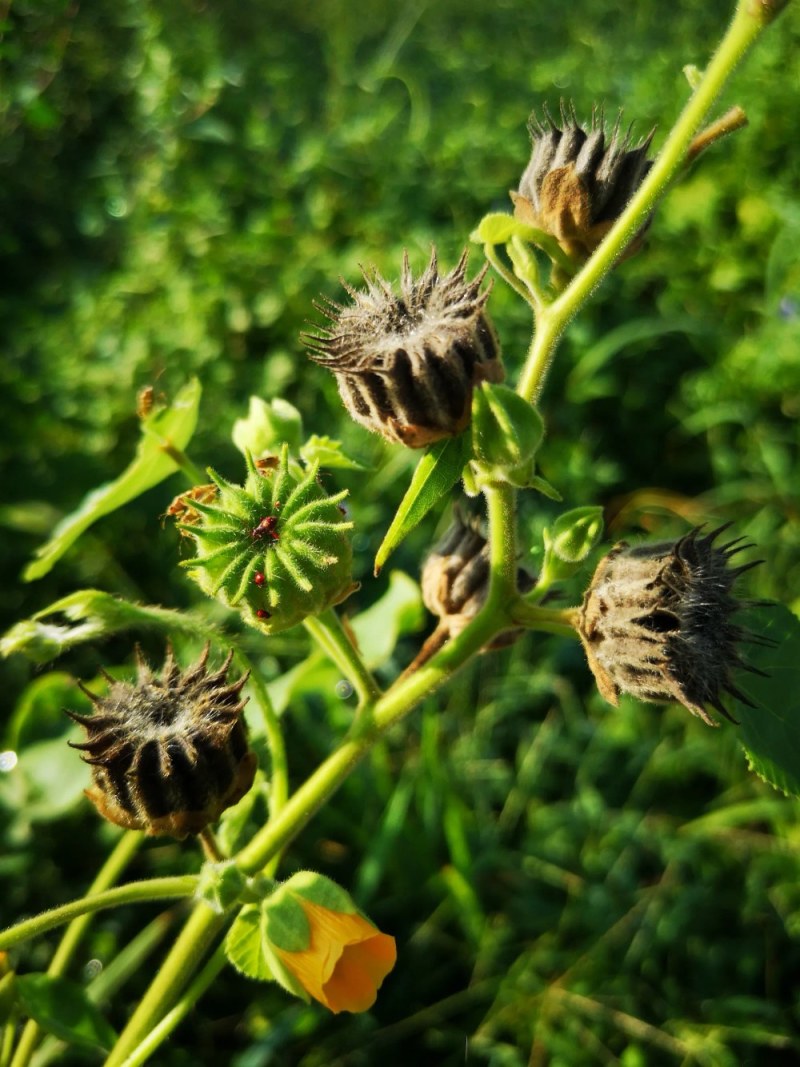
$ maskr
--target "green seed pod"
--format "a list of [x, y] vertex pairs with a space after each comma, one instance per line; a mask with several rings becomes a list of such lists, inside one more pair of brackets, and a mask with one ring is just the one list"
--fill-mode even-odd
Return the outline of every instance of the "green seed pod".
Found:
[[544, 434], [544, 426], [540, 415], [528, 401], [506, 386], [485, 383], [474, 390], [472, 412], [472, 432], [475, 474], [480, 482], [503, 482], [519, 487], [527, 486], [533, 473], [535, 455]]
[[205, 592], [239, 611], [248, 623], [267, 633], [280, 632], [346, 598], [356, 587], [352, 580], [352, 549], [349, 531], [353, 528], [342, 506], [346, 490], [329, 497], [318, 482], [316, 464], [302, 471], [289, 462], [286, 445], [275, 463], [255, 462], [247, 455], [248, 475], [244, 487], [236, 486], [209, 470], [219, 494], [213, 504], [193, 499], [192, 505], [200, 520], [179, 525], [195, 541], [196, 556], [181, 563]]

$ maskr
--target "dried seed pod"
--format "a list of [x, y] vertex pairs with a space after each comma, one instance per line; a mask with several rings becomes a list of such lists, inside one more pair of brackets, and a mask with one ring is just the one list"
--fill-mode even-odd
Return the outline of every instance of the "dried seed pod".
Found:
[[[637, 144], [632, 143], [631, 132], [621, 133], [621, 112], [608, 138], [601, 113], [594, 109], [588, 130], [579, 125], [573, 104], [567, 107], [562, 101], [560, 127], [545, 107], [542, 122], [533, 114], [529, 123], [532, 145], [531, 158], [521, 179], [518, 192], [511, 194], [517, 218], [555, 237], [566, 254], [581, 262], [592, 254], [641, 183], [652, 165], [646, 158], [654, 131]], [[629, 256], [640, 247], [644, 232], [643, 226], [625, 252]]]
[[[488, 541], [480, 529], [480, 521], [473, 517], [466, 517], [457, 509], [453, 521], [425, 561], [421, 575], [422, 600], [430, 612], [441, 619], [440, 625], [450, 637], [460, 632], [479, 611], [488, 595], [490, 566]], [[489, 647], [495, 649], [512, 644], [521, 634], [523, 630], [514, 630], [498, 635]], [[534, 581], [526, 570], [518, 568], [518, 585], [523, 592], [532, 588]]]
[[631, 547], [622, 541], [599, 563], [579, 613], [579, 633], [601, 695], [616, 707], [621, 692], [628, 692], [642, 700], [653, 702], [678, 701], [709, 725], [719, 725], [706, 711], [706, 704], [730, 720], [721, 698], [725, 691], [748, 705], [750, 700], [734, 686], [731, 676], [736, 667], [756, 671], [742, 660], [735, 646], [749, 635], [731, 621], [741, 604], [731, 592], [737, 576], [762, 561], [756, 561], [734, 568], [727, 566], [732, 555], [752, 546], [740, 538], [718, 548], [712, 544], [727, 525], [703, 536], [697, 527], [677, 541]]
[[365, 272], [366, 292], [344, 285], [354, 302], [346, 307], [331, 301], [315, 305], [331, 321], [331, 328], [305, 335], [312, 359], [334, 372], [344, 405], [355, 420], [389, 440], [417, 449], [462, 432], [470, 422], [473, 387], [480, 381], [500, 382], [503, 377], [498, 341], [484, 308], [490, 291], [479, 292], [487, 267], [471, 281], [466, 281], [466, 250], [453, 271], [440, 277], [435, 249], [427, 268], [419, 279], [414, 280], [405, 254], [399, 297], [377, 272]]
[[107, 678], [111, 684], [109, 694], [102, 698], [80, 685], [96, 709], [92, 716], [66, 712], [87, 731], [87, 741], [70, 745], [84, 753], [82, 757], [92, 768], [93, 786], [85, 792], [102, 816], [121, 827], [180, 838], [200, 832], [240, 799], [252, 786], [258, 760], [249, 747], [241, 714], [246, 701], [240, 695], [248, 674], [231, 683], [226, 678], [233, 654], [232, 650], [218, 672], [207, 671], [208, 645], [195, 665], [182, 672], [169, 645], [160, 677], [154, 676], [137, 650], [137, 680], [135, 685]]

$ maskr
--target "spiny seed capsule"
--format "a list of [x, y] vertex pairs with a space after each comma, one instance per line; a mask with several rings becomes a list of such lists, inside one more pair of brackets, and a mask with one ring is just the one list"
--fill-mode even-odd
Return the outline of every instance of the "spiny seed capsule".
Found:
[[[516, 193], [511, 193], [517, 218], [555, 237], [567, 255], [581, 262], [589, 257], [622, 212], [652, 166], [646, 157], [655, 130], [637, 144], [632, 143], [631, 130], [621, 134], [621, 112], [608, 138], [601, 112], [594, 109], [588, 130], [579, 125], [573, 104], [566, 106], [562, 101], [560, 126], [545, 107], [542, 122], [533, 114], [528, 124], [532, 142], [532, 154]], [[646, 226], [642, 227], [626, 251], [626, 257], [640, 248]]]
[[102, 698], [78, 683], [96, 708], [92, 716], [66, 712], [87, 731], [87, 741], [73, 745], [92, 768], [93, 786], [86, 793], [101, 815], [121, 827], [180, 838], [201, 831], [250, 790], [258, 763], [254, 752], [250, 751], [241, 714], [246, 701], [240, 695], [248, 674], [231, 683], [226, 679], [233, 651], [216, 673], [207, 671], [208, 645], [195, 664], [182, 673], [169, 645], [160, 678], [153, 675], [137, 650], [137, 684], [116, 681], [103, 671], [111, 686], [108, 695]]
[[353, 590], [351, 532], [353, 524], [338, 509], [347, 492], [328, 495], [319, 483], [317, 465], [304, 468], [290, 459], [285, 446], [275, 464], [264, 464], [247, 457], [248, 474], [244, 487], [232, 484], [210, 470], [217, 491], [212, 502], [191, 501], [199, 520], [178, 527], [194, 539], [197, 554], [181, 563], [205, 592], [240, 612], [248, 623], [267, 633], [282, 631], [344, 599]]
[[709, 725], [718, 725], [705, 708], [709, 705], [726, 718], [731, 719], [721, 700], [724, 691], [749, 706], [750, 702], [730, 678], [736, 667], [760, 673], [741, 659], [736, 646], [739, 641], [756, 639], [732, 622], [732, 617], [743, 604], [731, 593], [736, 577], [762, 561], [754, 561], [734, 568], [727, 566], [732, 555], [752, 546], [742, 537], [716, 548], [712, 543], [730, 523], [702, 537], [698, 527], [674, 543], [668, 542], [631, 547], [622, 541], [599, 563], [579, 613], [579, 633], [601, 695], [616, 707], [621, 692], [627, 692], [646, 702], [679, 702]]
[[[488, 595], [490, 567], [488, 542], [481, 529], [480, 519], [465, 515], [456, 508], [453, 521], [427, 558], [422, 568], [421, 583], [423, 602], [429, 611], [440, 618], [440, 625], [451, 637], [459, 633], [480, 610]], [[488, 647], [495, 649], [509, 645], [521, 635], [521, 629], [501, 634]], [[518, 585], [522, 592], [528, 591], [534, 584], [532, 577], [525, 569], [518, 568]]]
[[358, 291], [343, 283], [354, 303], [346, 307], [331, 301], [315, 305], [332, 323], [331, 328], [304, 335], [313, 359], [333, 372], [346, 409], [356, 421], [389, 440], [417, 449], [462, 432], [470, 422], [472, 390], [479, 381], [500, 382], [504, 376], [497, 339], [484, 308], [490, 291], [479, 292], [487, 267], [471, 281], [466, 280], [467, 251], [449, 274], [440, 277], [435, 248], [426, 271], [415, 281], [405, 254], [399, 297], [377, 272], [364, 272], [367, 291]]

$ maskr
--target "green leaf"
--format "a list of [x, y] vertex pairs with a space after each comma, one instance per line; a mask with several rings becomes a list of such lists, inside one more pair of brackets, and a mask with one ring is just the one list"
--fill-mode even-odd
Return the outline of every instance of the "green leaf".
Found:
[[555, 502], [561, 503], [563, 498], [557, 489], [553, 486], [543, 477], [534, 475], [529, 480], [528, 487], [534, 489]]
[[99, 1010], [91, 1003], [83, 986], [63, 978], [55, 978], [38, 973], [17, 977], [17, 989], [23, 1009], [42, 1029], [71, 1044], [86, 1048], [109, 1050], [117, 1040], [116, 1033]]
[[472, 242], [482, 244], [504, 244], [510, 241], [512, 237], [519, 236], [522, 240], [537, 244], [543, 238], [553, 240], [547, 234], [519, 220], [509, 213], [490, 213], [485, 216], [470, 236]]
[[469, 432], [441, 441], [431, 447], [419, 462], [406, 493], [376, 555], [374, 572], [377, 576], [391, 553], [456, 483], [471, 452], [471, 436]]
[[391, 571], [389, 579], [389, 588], [380, 599], [351, 621], [362, 657], [369, 668], [374, 669], [388, 660], [402, 635], [419, 630], [424, 625], [425, 613], [418, 584], [402, 571]]
[[[16, 652], [21, 652], [36, 662], [47, 663], [72, 647], [131, 628], [142, 627], [207, 636], [206, 628], [186, 613], [145, 605], [138, 605], [98, 590], [86, 589], [69, 595], [49, 605], [30, 618], [15, 625], [0, 640], [0, 655], [6, 657]], [[63, 615], [70, 623], [47, 621], [53, 615]]]
[[309, 466], [315, 463], [324, 468], [335, 468], [365, 471], [368, 467], [349, 456], [343, 451], [341, 442], [327, 436], [312, 435], [300, 448], [299, 453], [304, 462]]
[[260, 905], [247, 905], [242, 909], [229, 930], [224, 943], [225, 954], [229, 962], [241, 973], [250, 978], [261, 981], [272, 981], [274, 977], [266, 958], [262, 942], [262, 917]]
[[745, 659], [751, 665], [765, 672], [767, 677], [742, 674], [735, 682], [756, 706], [751, 708], [739, 701], [735, 702], [731, 713], [741, 723], [740, 740], [752, 770], [775, 788], [789, 795], [800, 796], [800, 621], [783, 605], [773, 604], [752, 610], [742, 617], [741, 624], [749, 632], [776, 642], [776, 647], [746, 646]]
[[154, 411], [141, 421], [141, 437], [133, 461], [118, 478], [90, 492], [76, 510], [62, 520], [56, 528], [51, 539], [37, 550], [35, 558], [22, 574], [25, 581], [32, 581], [44, 576], [79, 537], [95, 522], [126, 504], [162, 481], [180, 466], [169, 454], [169, 449], [184, 450], [196, 427], [201, 390], [199, 382], [194, 378], [179, 393], [169, 407]]

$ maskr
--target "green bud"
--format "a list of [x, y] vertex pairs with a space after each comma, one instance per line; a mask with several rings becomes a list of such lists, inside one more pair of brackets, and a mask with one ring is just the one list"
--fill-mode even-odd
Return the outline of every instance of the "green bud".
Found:
[[196, 556], [181, 563], [205, 592], [240, 612], [246, 622], [267, 633], [280, 632], [346, 598], [356, 587], [352, 580], [352, 548], [349, 532], [353, 527], [341, 505], [347, 491], [328, 496], [318, 481], [316, 463], [304, 470], [288, 460], [288, 446], [284, 446], [279, 457], [257, 463], [247, 454], [248, 475], [244, 486], [238, 486], [209, 471], [218, 492], [213, 502], [191, 500], [196, 519], [180, 523], [178, 527], [195, 541]]
[[258, 458], [277, 451], [283, 444], [287, 444], [292, 453], [298, 453], [303, 434], [302, 419], [299, 411], [287, 401], [279, 397], [269, 403], [258, 397], [251, 397], [247, 418], [236, 420], [232, 433], [233, 444], [245, 455], [249, 453]]
[[201, 870], [195, 897], [204, 901], [218, 914], [222, 914], [241, 899], [247, 886], [247, 878], [232, 859], [216, 863], [207, 862]]
[[483, 483], [500, 482], [520, 487], [527, 487], [533, 475], [535, 454], [544, 435], [544, 425], [539, 413], [525, 399], [508, 387], [486, 383], [474, 390], [472, 416], [473, 461], [472, 468], [478, 481]]
[[571, 510], [559, 516], [551, 528], [543, 530], [544, 555], [538, 588], [540, 594], [556, 582], [567, 579], [579, 570], [582, 562], [601, 538], [603, 530], [602, 508], [588, 506]]
[[575, 564], [583, 561], [599, 541], [603, 533], [603, 509], [596, 506], [588, 506], [574, 509], [561, 515], [554, 524], [550, 533], [552, 550], [562, 561]]

